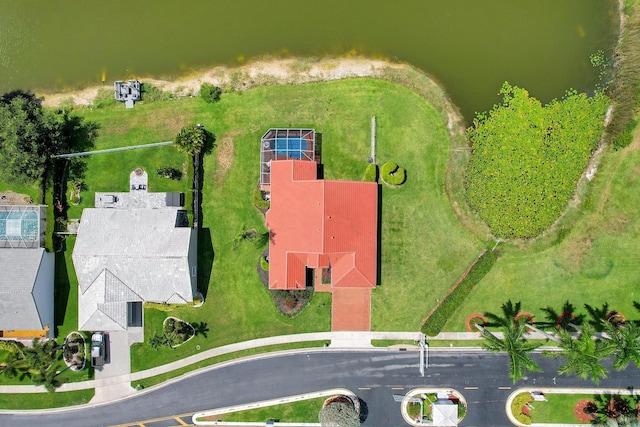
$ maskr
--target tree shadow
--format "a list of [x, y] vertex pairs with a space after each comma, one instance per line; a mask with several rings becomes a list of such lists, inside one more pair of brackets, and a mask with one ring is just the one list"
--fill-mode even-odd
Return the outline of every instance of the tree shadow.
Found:
[[70, 290], [70, 282], [65, 257], [63, 252], [57, 252], [53, 255], [55, 256], [54, 291], [54, 330], [55, 336], [58, 336], [58, 330], [59, 326], [63, 325], [67, 309]]
[[571, 324], [578, 325], [582, 324], [584, 322], [585, 314], [576, 314], [575, 306], [567, 300], [563, 305], [560, 312], [556, 311], [553, 307], [548, 306], [540, 309], [545, 313], [545, 318], [548, 322], [537, 322], [537, 325], [543, 327], [550, 327], [558, 329], [563, 329], [569, 331], [575, 331]]
[[209, 228], [201, 228], [198, 232], [198, 262], [197, 277], [198, 275], [197, 285], [199, 292], [206, 298], [212, 271], [213, 262], [215, 254], [212, 242], [211, 233]]

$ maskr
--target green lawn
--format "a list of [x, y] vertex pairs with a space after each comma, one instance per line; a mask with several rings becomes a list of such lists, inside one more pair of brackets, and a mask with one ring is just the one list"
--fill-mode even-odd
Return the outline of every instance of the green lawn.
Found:
[[263, 422], [271, 419], [283, 422], [318, 423], [318, 415], [326, 398], [323, 397], [296, 402], [237, 412], [222, 415], [217, 418], [226, 421], [234, 421], [239, 422], [243, 421], [250, 422]]
[[22, 394], [0, 394], [0, 409], [5, 410], [45, 409], [86, 404], [94, 397], [94, 389], [83, 390], [66, 392]]
[[530, 411], [531, 418], [533, 423], [546, 423], [569, 424], [580, 424], [573, 412], [574, 406], [579, 400], [586, 399], [593, 400], [593, 395], [565, 394], [545, 394], [546, 401], [539, 401], [531, 402], [532, 409]]
[[518, 245], [505, 245], [501, 251], [502, 255], [488, 275], [476, 286], [464, 303], [446, 325], [445, 330], [456, 331], [464, 330], [465, 317], [474, 312], [492, 311], [499, 312], [501, 304], [508, 299], [522, 302], [522, 309], [534, 314], [537, 320], [545, 320], [540, 307], [551, 306], [560, 311], [561, 305], [568, 299], [582, 314], [587, 312], [582, 308], [585, 303], [599, 307], [606, 302], [610, 308], [621, 312], [631, 319], [638, 319], [640, 315], [633, 307], [633, 301], [640, 301], [640, 279], [637, 266], [640, 262], [640, 162], [639, 139], [637, 134], [635, 143], [627, 149], [607, 154], [584, 198], [584, 207], [582, 212], [572, 212], [571, 218], [561, 221], [559, 228], [566, 227], [565, 231], [542, 238], [540, 242]]

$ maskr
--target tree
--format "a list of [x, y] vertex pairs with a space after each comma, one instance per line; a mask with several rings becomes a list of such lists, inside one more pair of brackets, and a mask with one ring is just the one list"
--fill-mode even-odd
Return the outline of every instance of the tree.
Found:
[[323, 407], [319, 413], [318, 416], [320, 423], [323, 427], [360, 427], [360, 422], [359, 415], [356, 411], [353, 404], [347, 396], [341, 396], [340, 397], [334, 398]]
[[614, 348], [613, 352], [614, 356], [613, 367], [617, 370], [623, 370], [627, 368], [631, 361], [638, 367], [640, 367], [640, 327], [631, 322], [627, 322], [622, 325], [617, 326], [609, 322], [603, 322], [607, 336]]
[[597, 416], [599, 421], [598, 425], [615, 427], [620, 426], [639, 426], [635, 411], [636, 399], [634, 396], [622, 395], [600, 394], [595, 397], [595, 403]]
[[184, 127], [175, 138], [175, 145], [179, 150], [192, 155], [199, 153], [204, 149], [208, 138], [207, 132], [203, 126], [198, 124]]
[[482, 345], [485, 350], [496, 353], [501, 352], [506, 352], [509, 357], [509, 377], [514, 383], [524, 376], [528, 371], [541, 371], [541, 369], [535, 361], [530, 357], [530, 353], [541, 345], [540, 343], [533, 343], [526, 340], [524, 336], [527, 326], [525, 317], [515, 318], [520, 311], [520, 301], [514, 305], [510, 300], [501, 306], [502, 312], [502, 316], [488, 312], [484, 313], [488, 320], [488, 325], [493, 325], [500, 326], [501, 330], [504, 334], [504, 338], [499, 338], [484, 327], [476, 325], [482, 331], [482, 336], [485, 340]]
[[571, 333], [563, 329], [558, 329], [558, 345], [560, 348], [560, 352], [545, 352], [544, 355], [554, 357], [563, 357], [567, 360], [558, 369], [558, 374], [574, 374], [583, 379], [590, 379], [597, 384], [602, 378], [606, 378], [608, 372], [601, 362], [604, 359], [612, 355], [615, 350], [615, 346], [608, 340], [599, 338], [594, 338], [594, 329], [589, 323], [582, 327], [574, 338]]
[[0, 373], [4, 375], [9, 378], [18, 376], [19, 378], [23, 378], [31, 375], [31, 366], [28, 361], [24, 358], [18, 353], [14, 352], [10, 352], [7, 357], [4, 363], [0, 367]]
[[0, 162], [5, 175], [9, 179], [20, 182], [39, 180], [45, 172], [50, 156], [57, 153], [65, 145], [65, 140], [62, 136], [62, 127], [60, 117], [42, 108], [42, 98], [37, 98], [30, 92], [15, 91], [4, 95], [0, 97]]

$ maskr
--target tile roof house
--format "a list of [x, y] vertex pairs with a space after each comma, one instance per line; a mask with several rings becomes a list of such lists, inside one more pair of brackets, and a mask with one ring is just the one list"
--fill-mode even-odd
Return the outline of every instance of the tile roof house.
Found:
[[375, 288], [377, 280], [378, 184], [371, 182], [337, 181], [318, 179], [316, 162], [304, 160], [279, 160], [270, 162], [271, 200], [266, 222], [271, 234], [269, 248], [269, 288], [285, 290], [302, 289], [306, 286], [309, 273], [316, 269], [323, 269], [330, 274], [330, 288]]
[[132, 326], [141, 326], [142, 303], [146, 301], [161, 303], [191, 303], [197, 291], [197, 230], [188, 227], [187, 212], [172, 202], [174, 193], [147, 193], [146, 187], [137, 186], [130, 193], [95, 193], [96, 208], [84, 209], [72, 257], [79, 283], [78, 320], [80, 330], [99, 330], [110, 331], [125, 330]]
[[0, 338], [32, 338], [41, 337], [54, 338], [54, 280], [55, 256], [40, 246], [44, 243], [45, 206], [0, 206]]

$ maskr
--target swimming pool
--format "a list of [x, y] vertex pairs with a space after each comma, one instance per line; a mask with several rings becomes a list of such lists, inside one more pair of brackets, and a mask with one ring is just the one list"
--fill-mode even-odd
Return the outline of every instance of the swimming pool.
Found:
[[277, 155], [287, 156], [292, 159], [303, 159], [303, 154], [308, 148], [308, 144], [306, 140], [302, 137], [288, 136], [290, 137], [277, 137], [275, 140], [275, 146], [274, 148]]
[[11, 212], [0, 212], [0, 240], [37, 240], [39, 229], [39, 222], [38, 213], [31, 211], [29, 212], [13, 211]]

